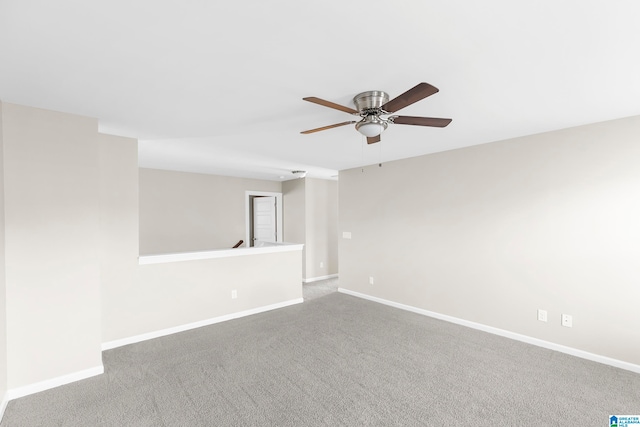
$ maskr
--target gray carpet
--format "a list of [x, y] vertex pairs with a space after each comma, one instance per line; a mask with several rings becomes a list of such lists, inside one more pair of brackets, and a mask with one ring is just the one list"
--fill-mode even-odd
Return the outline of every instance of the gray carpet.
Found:
[[103, 353], [106, 374], [10, 402], [1, 426], [392, 426], [441, 426], [448, 425], [493, 426], [606, 426], [609, 414], [640, 414], [640, 375], [337, 293], [333, 293], [297, 305], [111, 350]]
[[321, 297], [337, 291], [339, 285], [338, 278], [334, 278], [308, 283], [303, 284], [303, 297], [304, 301], [307, 301]]

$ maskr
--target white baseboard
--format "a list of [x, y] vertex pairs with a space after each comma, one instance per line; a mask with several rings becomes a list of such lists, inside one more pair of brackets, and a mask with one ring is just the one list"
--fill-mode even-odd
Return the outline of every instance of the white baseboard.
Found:
[[523, 342], [548, 349], [596, 362], [619, 368], [637, 373], [640, 373], [640, 365], [638, 365], [604, 356], [565, 346], [505, 330], [438, 313], [403, 304], [368, 295], [342, 288], [338, 288], [339, 292], [379, 303], [423, 315], [467, 327]]
[[303, 278], [303, 283], [310, 283], [314, 282], [328, 279], [337, 278], [338, 276], [338, 274], [332, 274], [330, 275], [322, 276], [304, 279]]
[[104, 365], [99, 365], [99, 366], [70, 374], [28, 385], [8, 390], [5, 397], [5, 401], [8, 401], [50, 389], [84, 379], [99, 375], [104, 373]]
[[285, 307], [292, 305], [298, 304], [303, 302], [303, 298], [299, 298], [292, 300], [286, 301], [230, 314], [191, 323], [165, 329], [147, 333], [126, 338], [102, 343], [102, 349], [103, 351], [160, 337], [222, 322]]
[[0, 422], [2, 422], [3, 417], [9, 400], [7, 397], [7, 396], [6, 392], [5, 395], [0, 403]]

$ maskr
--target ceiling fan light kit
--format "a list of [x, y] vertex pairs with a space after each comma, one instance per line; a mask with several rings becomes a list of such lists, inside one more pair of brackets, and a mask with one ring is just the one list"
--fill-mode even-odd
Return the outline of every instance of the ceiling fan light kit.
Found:
[[388, 121], [379, 116], [384, 113], [381, 107], [389, 101], [389, 95], [382, 91], [368, 91], [359, 94], [354, 97], [353, 101], [363, 118], [362, 120], [356, 123], [356, 129], [362, 134], [367, 137], [375, 137], [381, 134], [388, 127]]
[[388, 93], [381, 91], [366, 91], [355, 96], [353, 102], [357, 110], [315, 97], [308, 97], [303, 100], [362, 117], [359, 121], [349, 121], [300, 132], [307, 134], [355, 123], [356, 130], [367, 137], [367, 143], [372, 144], [380, 141], [380, 134], [388, 127], [389, 123], [435, 127], [445, 127], [453, 120], [449, 119], [390, 115], [397, 111], [420, 100], [437, 93], [438, 89], [431, 85], [423, 82], [390, 101]]
[[367, 137], [374, 137], [379, 135], [386, 129], [388, 125], [388, 121], [383, 120], [376, 116], [367, 116], [360, 121], [356, 123], [356, 129], [362, 134]]

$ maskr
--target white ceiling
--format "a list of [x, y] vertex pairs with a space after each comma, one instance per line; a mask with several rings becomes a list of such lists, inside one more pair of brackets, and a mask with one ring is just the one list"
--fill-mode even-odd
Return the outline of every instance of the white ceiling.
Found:
[[[338, 170], [627, 116], [640, 115], [640, 3], [636, 0], [542, 0], [530, 3], [510, 0], [396, 0], [327, 0], [312, 2], [293, 0], [240, 0], [223, 2], [211, 0], [0, 0], [0, 100], [99, 118], [101, 131], [140, 139], [140, 166], [278, 180], [291, 178], [290, 170], [305, 169], [311, 177], [331, 178]], [[445, 129], [393, 125], [382, 135], [383, 143], [367, 145], [351, 125], [303, 136], [298, 132], [352, 119], [348, 114], [302, 101], [302, 97], [315, 96], [350, 107], [355, 94], [368, 90], [384, 90], [394, 97], [423, 81], [438, 87], [440, 92], [400, 111], [402, 115], [454, 118]]]

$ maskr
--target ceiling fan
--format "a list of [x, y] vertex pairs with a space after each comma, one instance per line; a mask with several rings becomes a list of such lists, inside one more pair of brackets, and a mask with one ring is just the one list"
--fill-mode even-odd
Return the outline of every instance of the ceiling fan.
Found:
[[422, 82], [390, 101], [388, 94], [382, 91], [369, 91], [358, 94], [353, 99], [356, 109], [337, 104], [315, 97], [307, 97], [303, 100], [349, 113], [356, 116], [360, 116], [361, 120], [348, 121], [301, 132], [303, 134], [308, 134], [355, 123], [355, 129], [367, 137], [367, 144], [380, 142], [380, 135], [387, 127], [389, 123], [435, 127], [446, 127], [453, 119], [391, 115], [401, 109], [440, 91], [430, 84]]

